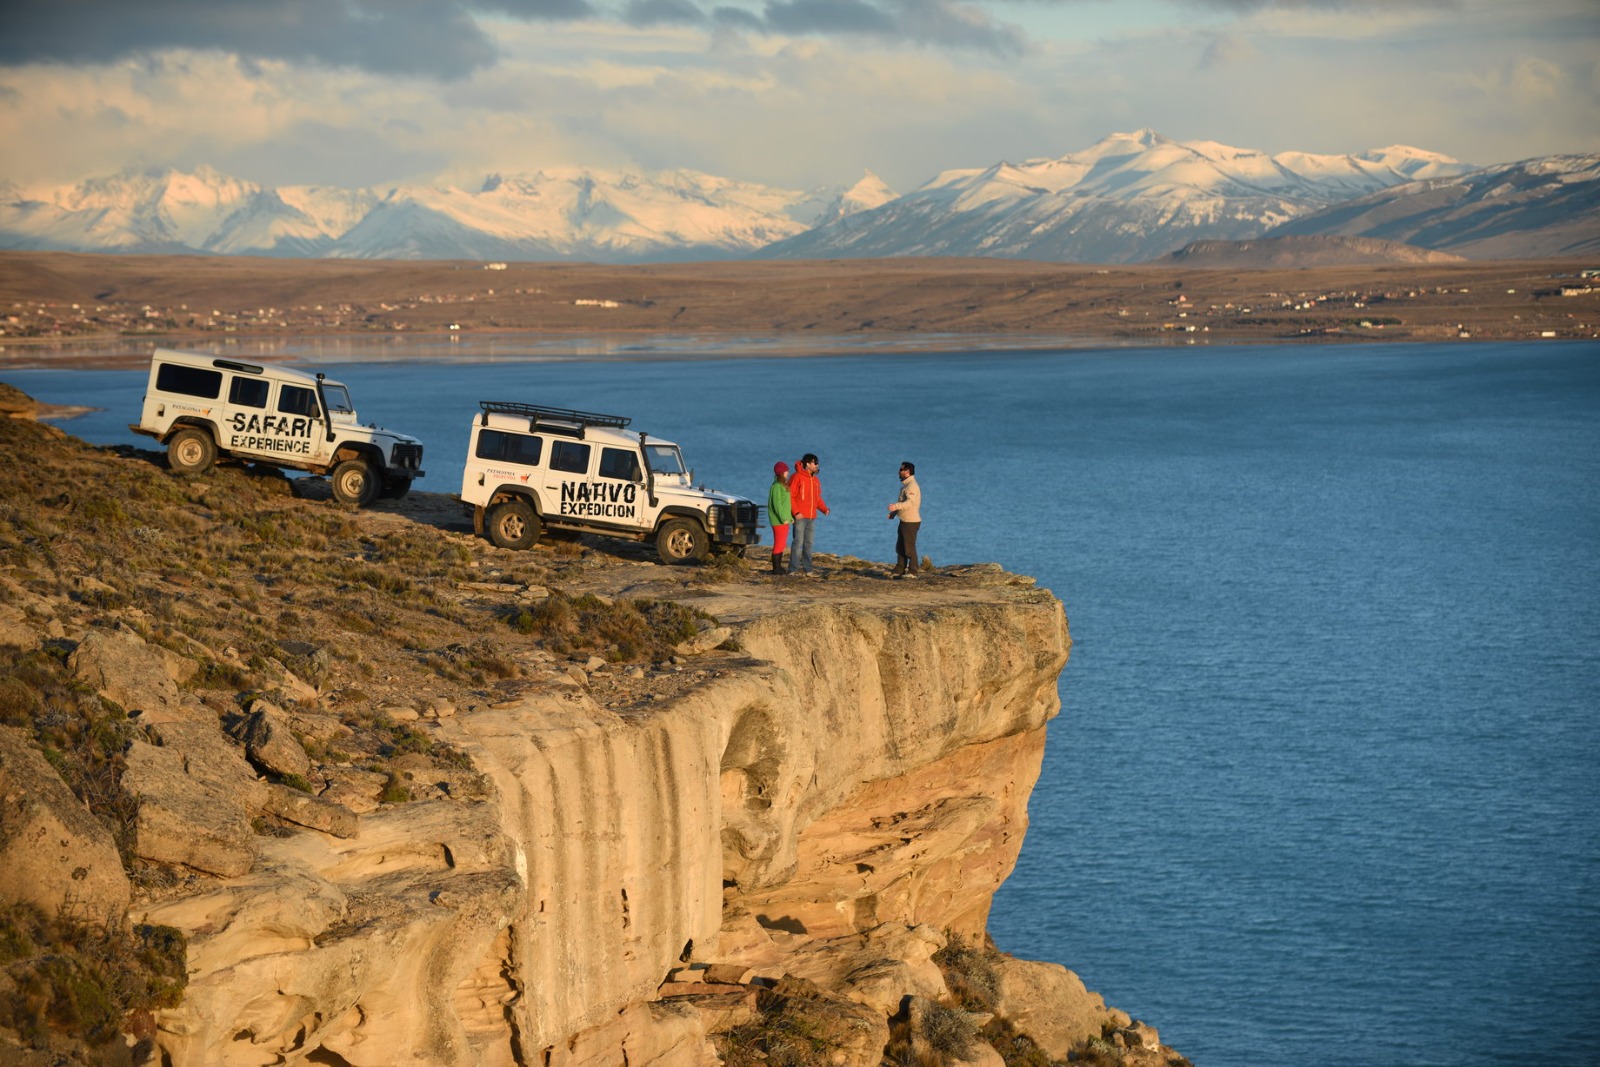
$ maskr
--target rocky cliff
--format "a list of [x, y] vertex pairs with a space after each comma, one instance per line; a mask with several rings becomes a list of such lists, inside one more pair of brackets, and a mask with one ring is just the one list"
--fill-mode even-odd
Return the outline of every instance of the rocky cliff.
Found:
[[[992, 566], [944, 568], [922, 583], [889, 582], [883, 566], [828, 558], [826, 581], [761, 577], [736, 558], [703, 568], [662, 568], [628, 546], [557, 542], [512, 555], [473, 538], [449, 500], [421, 495], [360, 514], [317, 498], [318, 486], [236, 468], [180, 480], [153, 453], [95, 450], [25, 417], [0, 420], [9, 471], [0, 501], [0, 797], [0, 897], [15, 944], [0, 976], [2, 1045], [17, 1062], [89, 1061], [182, 1064], [712, 1065], [716, 1064], [1182, 1062], [1149, 1028], [1106, 1006], [1065, 968], [1002, 956], [985, 939], [990, 898], [1015, 863], [1070, 640], [1059, 600]], [[98, 982], [107, 1005], [96, 1028], [84, 989]]]

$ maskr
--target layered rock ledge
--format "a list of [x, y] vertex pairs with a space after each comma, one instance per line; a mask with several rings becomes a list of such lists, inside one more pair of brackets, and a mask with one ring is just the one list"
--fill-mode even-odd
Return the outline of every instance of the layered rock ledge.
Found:
[[[13, 420], [5, 444], [96, 488], [48, 498], [26, 484], [3, 502], [0, 647], [20, 681], [0, 691], [0, 902], [183, 935], [185, 988], [128, 1026], [132, 1061], [178, 1065], [393, 1064], [695, 1067], [723, 1063], [906, 1063], [1182, 1062], [1149, 1028], [1106, 1006], [1063, 966], [1012, 959], [985, 947], [989, 902], [1016, 862], [1070, 643], [1061, 601], [993, 565], [942, 568], [921, 583], [890, 582], [880, 565], [824, 557], [825, 581], [774, 580], [734, 561], [709, 569], [660, 567], [623, 548], [558, 544], [510, 555], [470, 537], [449, 502], [425, 497], [359, 514], [224, 471], [203, 482], [174, 480], [150, 454], [96, 451]], [[119, 733], [105, 772], [116, 797], [90, 795], [94, 781], [48, 762], [54, 671]], [[583, 628], [619, 606], [683, 628], [667, 653], [634, 650], [627, 635], [597, 644]], [[47, 1056], [50, 1042], [0, 1029], [18, 1055]], [[172, 533], [233, 546], [208, 556]]]
[[514, 699], [465, 708], [432, 727], [467, 754], [491, 783], [476, 800], [424, 800], [369, 812], [351, 839], [314, 832], [264, 840], [251, 870], [143, 909], [139, 918], [184, 930], [190, 938], [190, 982], [183, 1006], [161, 1017], [160, 1048], [176, 1063], [270, 1063], [316, 1048], [352, 1064], [716, 1063], [706, 1034], [717, 1018], [657, 992], [671, 973], [694, 977], [701, 963], [733, 968], [744, 980], [798, 975], [878, 1010], [882, 1048], [904, 997], [948, 994], [930, 958], [952, 932], [981, 937], [991, 896], [1015, 864], [1069, 641], [1060, 601], [994, 574], [992, 582], [931, 580], [887, 606], [835, 587], [781, 600], [708, 591], [703, 600], [744, 649], [700, 656], [704, 678], [642, 712], [606, 709], [582, 683], [537, 687]]

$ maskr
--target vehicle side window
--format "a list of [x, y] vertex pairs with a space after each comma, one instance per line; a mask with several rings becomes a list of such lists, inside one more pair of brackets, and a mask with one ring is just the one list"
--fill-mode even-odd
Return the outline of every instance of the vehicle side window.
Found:
[[266, 409], [270, 387], [268, 382], [262, 379], [234, 376], [230, 381], [229, 400], [230, 404]]
[[566, 472], [584, 474], [588, 472], [591, 448], [589, 444], [570, 441], [557, 440], [552, 442], [549, 463], [550, 469]]
[[286, 414], [315, 417], [320, 414], [314, 390], [284, 384], [280, 390], [278, 410]]
[[156, 388], [160, 391], [211, 399], [217, 398], [221, 393], [222, 374], [218, 371], [178, 364], [162, 364], [158, 367]]
[[479, 432], [475, 453], [476, 458], [498, 460], [522, 465], [535, 466], [540, 462], [543, 439], [535, 436], [488, 429]]
[[638, 480], [641, 476], [637, 455], [631, 450], [607, 447], [602, 448], [598, 474], [605, 478], [633, 481]]

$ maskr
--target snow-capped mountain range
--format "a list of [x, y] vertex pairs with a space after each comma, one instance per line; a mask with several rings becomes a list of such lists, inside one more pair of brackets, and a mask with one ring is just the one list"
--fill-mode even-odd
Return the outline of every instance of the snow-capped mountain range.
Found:
[[1015, 164], [999, 163], [983, 170], [951, 170], [884, 206], [823, 225], [760, 250], [758, 257], [813, 258], [899, 255], [953, 256], [970, 255], [1062, 261], [1127, 263], [1153, 260], [1198, 239], [1243, 239], [1259, 236], [1280, 224], [1344, 200], [1421, 179], [1457, 176], [1475, 169], [1438, 154], [1400, 145], [1341, 157], [1292, 152], [1275, 155], [1204, 141], [1176, 142], [1149, 130], [1109, 136], [1083, 152]]
[[1309, 234], [1380, 238], [1479, 259], [1580, 256], [1600, 254], [1600, 154], [1550, 156], [1518, 163], [1488, 167], [1451, 179], [1431, 180], [1387, 189], [1332, 206], [1279, 227], [1274, 236]]
[[612, 262], [733, 257], [803, 231], [814, 221], [876, 206], [894, 194], [870, 173], [853, 189], [797, 192], [680, 170], [654, 173], [560, 170], [524, 175], [489, 175], [475, 191], [451, 186], [408, 186], [353, 190], [305, 185], [267, 189], [202, 167], [189, 174], [172, 170], [134, 171], [31, 194], [0, 188], [0, 247], [101, 252], [192, 253], [334, 258], [588, 260]]
[[1589, 250], [1562, 233], [1600, 233], [1600, 156], [1560, 156], [1482, 169], [1421, 149], [1398, 145], [1352, 155], [1270, 154], [1206, 141], [1178, 142], [1143, 129], [1107, 137], [1087, 149], [1063, 156], [944, 172], [908, 194], [898, 195], [870, 171], [852, 187], [805, 191], [780, 189], [683, 170], [656, 172], [571, 169], [488, 176], [476, 187], [413, 185], [360, 189], [302, 186], [269, 189], [201, 167], [191, 172], [133, 170], [56, 189], [22, 190], [0, 178], [0, 248], [308, 257], [632, 262], [740, 258], [830, 258], [892, 256], [980, 256], [1072, 262], [1129, 263], [1154, 260], [1198, 240], [1245, 240], [1277, 234], [1330, 234], [1381, 238], [1470, 255], [1548, 255]]

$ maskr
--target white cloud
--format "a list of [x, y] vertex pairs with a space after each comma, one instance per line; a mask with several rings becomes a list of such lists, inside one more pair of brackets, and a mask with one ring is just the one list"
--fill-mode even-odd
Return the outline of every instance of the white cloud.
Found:
[[[1600, 11], [1588, 0], [1513, 7], [1465, 0], [1453, 12], [1426, 6], [1248, 8], [1145, 3], [1070, 7], [1096, 16], [1094, 36], [1042, 39], [1013, 54], [908, 46], [890, 37], [790, 36], [736, 30], [730, 19], [633, 27], [597, 18], [548, 22], [479, 19], [498, 59], [452, 81], [188, 50], [87, 65], [33, 64], [0, 68], [0, 176], [20, 183], [74, 180], [138, 163], [207, 163], [262, 183], [378, 184], [446, 171], [469, 185], [481, 172], [578, 166], [684, 168], [794, 188], [849, 181], [867, 167], [904, 191], [946, 168], [1064, 154], [1116, 130], [1150, 126], [1172, 137], [1213, 139], [1261, 149], [1342, 152], [1406, 142], [1481, 163], [1600, 148]], [[925, 17], [999, 28], [1030, 7], [1013, 2], [989, 22], [978, 5], [941, 2], [921, 9]]]

